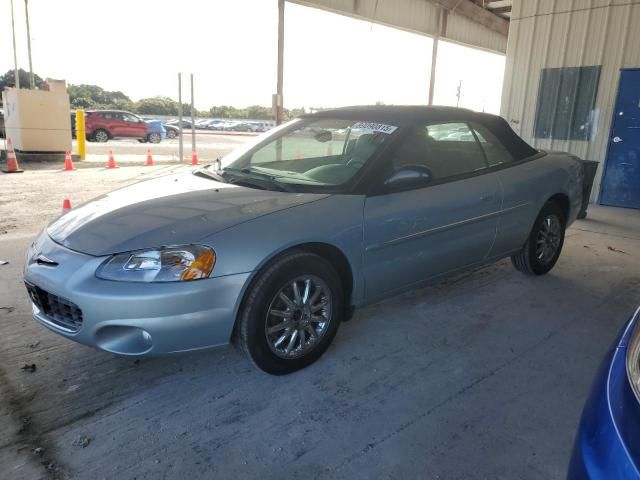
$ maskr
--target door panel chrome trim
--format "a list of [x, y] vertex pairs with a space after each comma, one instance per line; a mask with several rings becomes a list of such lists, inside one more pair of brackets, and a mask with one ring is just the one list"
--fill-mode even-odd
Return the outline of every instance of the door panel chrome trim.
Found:
[[523, 207], [528, 206], [531, 202], [526, 202], [508, 208], [471, 218], [441, 226], [435, 227], [395, 238], [388, 241], [370, 245], [364, 248], [366, 252], [373, 251], [380, 249], [406, 241], [441, 232], [454, 228], [490, 218], [502, 215]]

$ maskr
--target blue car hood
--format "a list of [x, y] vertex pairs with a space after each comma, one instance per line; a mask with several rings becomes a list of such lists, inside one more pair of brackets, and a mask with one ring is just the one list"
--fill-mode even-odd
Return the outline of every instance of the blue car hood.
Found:
[[155, 120], [146, 120], [145, 122], [147, 125], [147, 132], [150, 133], [166, 133], [166, 130], [164, 126], [161, 121]]
[[48, 226], [47, 232], [54, 241], [72, 250], [96, 256], [160, 246], [196, 243], [213, 234], [233, 226], [267, 214], [324, 198], [326, 194], [302, 194], [261, 190], [221, 183], [189, 173], [184, 173], [141, 182], [110, 193], [94, 200], [60, 217]]

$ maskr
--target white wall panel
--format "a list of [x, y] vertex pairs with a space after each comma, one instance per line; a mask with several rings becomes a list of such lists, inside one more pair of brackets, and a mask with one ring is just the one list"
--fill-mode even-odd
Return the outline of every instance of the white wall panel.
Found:
[[[640, 67], [640, 0], [514, 0], [508, 45], [501, 113], [525, 139], [537, 148], [569, 151], [587, 159], [604, 162], [609, 138], [610, 127], [621, 68]], [[540, 75], [543, 68], [585, 66], [602, 65], [595, 108], [598, 116], [595, 134], [590, 141], [554, 141], [533, 139], [535, 117]], [[601, 168], [594, 189], [594, 199], [599, 188]]]

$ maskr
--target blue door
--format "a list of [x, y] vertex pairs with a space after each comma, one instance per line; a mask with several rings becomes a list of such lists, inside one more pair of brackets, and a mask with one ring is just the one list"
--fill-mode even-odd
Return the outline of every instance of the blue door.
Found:
[[601, 190], [600, 203], [606, 205], [635, 208], [640, 208], [640, 69], [626, 69], [621, 71], [619, 87], [609, 140], [608, 150]]

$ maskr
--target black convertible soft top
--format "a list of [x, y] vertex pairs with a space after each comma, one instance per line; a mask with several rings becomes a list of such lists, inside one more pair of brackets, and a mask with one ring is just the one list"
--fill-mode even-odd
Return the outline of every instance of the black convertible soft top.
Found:
[[435, 122], [470, 122], [482, 125], [491, 131], [502, 144], [506, 147], [517, 161], [540, 153], [528, 144], [517, 135], [503, 118], [491, 114], [475, 112], [467, 109], [439, 106], [354, 106], [328, 110], [301, 116], [305, 118], [344, 118], [344, 119], [386, 123], [395, 126], [404, 127]]

